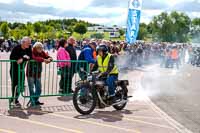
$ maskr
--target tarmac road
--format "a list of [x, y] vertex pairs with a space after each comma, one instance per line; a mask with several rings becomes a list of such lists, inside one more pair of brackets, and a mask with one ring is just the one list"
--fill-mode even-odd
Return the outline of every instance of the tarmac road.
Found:
[[200, 133], [200, 84], [199, 86], [200, 80], [200, 68], [191, 66], [192, 65], [186, 65], [182, 66], [179, 70], [175, 69], [170, 69], [160, 68], [159, 68], [158, 64], [157, 66], [155, 65], [152, 69], [145, 73], [142, 80], [143, 91], [149, 96], [154, 103], [166, 113], [174, 119], [195, 133]]
[[[29, 99], [25, 99], [21, 98], [20, 103], [22, 104], [22, 108], [17, 108], [13, 110], [9, 111], [8, 108], [8, 100], [0, 100], [0, 133], [55, 133], [99, 133], [106, 132], [123, 133], [129, 132], [138, 133], [191, 133], [190, 131], [172, 119], [177, 117], [178, 113], [174, 115], [169, 113], [167, 109], [166, 111], [170, 116], [165, 113], [149, 100], [144, 94], [148, 95], [149, 90], [155, 87], [155, 92], [157, 91], [156, 86], [149, 85], [150, 83], [153, 85], [155, 84], [161, 74], [157, 75], [157, 79], [155, 73], [152, 77], [152, 72], [156, 66], [152, 66], [132, 71], [126, 70], [123, 75], [119, 76], [123, 79], [128, 79], [130, 83], [129, 87], [129, 94], [134, 96], [123, 111], [115, 111], [112, 107], [108, 108], [102, 110], [96, 109], [91, 115], [83, 116], [77, 113], [73, 106], [71, 97], [57, 97], [41, 98], [41, 101], [45, 103], [45, 105], [41, 107], [35, 108], [27, 108], [26, 105]], [[0, 53], [1, 59], [8, 59], [8, 54]], [[150, 87], [144, 90], [141, 85], [141, 81], [146, 81], [142, 84]], [[159, 103], [158, 99], [151, 97], [155, 103]], [[165, 108], [157, 104], [160, 107], [165, 111]], [[161, 71], [165, 74], [165, 70], [163, 70], [159, 70]], [[161, 105], [166, 105], [164, 101]], [[172, 70], [166, 70], [167, 72]], [[173, 115], [173, 118], [169, 117]]]

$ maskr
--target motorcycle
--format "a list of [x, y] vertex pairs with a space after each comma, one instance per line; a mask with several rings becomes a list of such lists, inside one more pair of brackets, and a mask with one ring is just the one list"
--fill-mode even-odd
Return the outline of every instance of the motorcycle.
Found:
[[108, 92], [108, 86], [106, 86], [105, 79], [102, 79], [100, 76], [98, 71], [96, 71], [89, 74], [87, 74], [87, 80], [81, 80], [76, 82], [76, 86], [73, 97], [73, 104], [75, 108], [80, 114], [87, 115], [93, 112], [96, 107], [98, 106], [100, 109], [103, 108], [112, 106], [113, 107], [117, 110], [121, 110], [124, 109], [128, 101], [128, 97], [129, 98], [132, 96], [128, 96], [128, 91], [127, 87], [129, 84], [128, 80], [119, 80], [115, 82], [116, 87], [115, 94], [115, 99], [116, 99], [114, 103], [110, 99]]

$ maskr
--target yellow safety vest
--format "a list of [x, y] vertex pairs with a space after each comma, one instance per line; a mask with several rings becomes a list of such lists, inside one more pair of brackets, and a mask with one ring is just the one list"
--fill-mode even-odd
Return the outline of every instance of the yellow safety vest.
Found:
[[[103, 73], [104, 72], [106, 72], [108, 68], [108, 64], [111, 56], [111, 54], [108, 54], [104, 60], [105, 61], [102, 61], [102, 57], [98, 55], [97, 58], [98, 67], [99, 71]], [[118, 70], [117, 66], [115, 64], [113, 70], [108, 74], [118, 74], [119, 73]]]

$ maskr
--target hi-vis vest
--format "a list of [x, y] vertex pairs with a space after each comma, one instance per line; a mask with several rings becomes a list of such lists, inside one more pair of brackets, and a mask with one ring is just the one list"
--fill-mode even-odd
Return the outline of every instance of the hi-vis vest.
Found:
[[[102, 61], [102, 57], [101, 56], [97, 56], [97, 60], [98, 66], [99, 71], [102, 72], [102, 73], [107, 71], [109, 62], [111, 55], [112, 54], [108, 54], [104, 60], [105, 61]], [[115, 64], [113, 70], [108, 74], [118, 74], [118, 69], [116, 65]]]
[[174, 59], [178, 59], [178, 51], [175, 49], [173, 49], [171, 53], [171, 58]]

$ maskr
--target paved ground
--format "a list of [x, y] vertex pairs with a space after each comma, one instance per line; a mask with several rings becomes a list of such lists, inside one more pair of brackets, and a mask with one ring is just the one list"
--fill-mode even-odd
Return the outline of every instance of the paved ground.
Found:
[[[40, 100], [46, 104], [39, 108], [27, 108], [26, 105], [28, 99], [25, 100], [21, 98], [20, 101], [22, 105], [22, 108], [17, 108], [11, 111], [7, 110], [8, 104], [6, 100], [0, 100], [0, 132], [7, 133], [11, 133], [15, 132], [20, 133], [60, 133], [64, 132], [87, 133], [99, 133], [106, 132], [123, 133], [127, 132], [140, 133], [190, 133], [190, 131], [185, 128], [180, 124], [174, 120], [161, 110], [145, 95], [148, 90], [144, 91], [142, 81], [146, 74], [150, 75], [151, 78], [155, 75], [148, 73], [157, 66], [150, 66], [145, 68], [132, 71], [123, 72], [124, 74], [120, 76], [123, 79], [127, 79], [130, 81], [129, 92], [133, 97], [128, 104], [124, 111], [116, 111], [112, 108], [107, 108], [102, 110], [96, 109], [95, 112], [90, 115], [82, 116], [76, 112], [74, 108], [70, 97], [59, 97], [43, 98]], [[5, 58], [9, 54], [5, 54], [0, 56]]]
[[151, 98], [154, 103], [169, 115], [176, 120], [195, 133], [200, 133], [200, 91], [199, 82], [200, 68], [191, 66], [189, 65], [184, 65], [178, 70], [159, 68], [158, 66], [154, 66], [151, 71], [146, 72], [143, 79], [142, 83], [143, 87], [143, 91]]
[[[147, 133], [168, 133], [189, 132], [177, 123], [158, 108], [146, 97], [135, 89], [141, 87], [139, 80], [140, 81], [144, 72], [137, 71], [129, 72], [122, 77], [125, 78], [130, 79], [131, 84], [129, 88], [130, 89], [130, 93], [134, 95], [134, 98], [130, 100], [128, 105], [125, 110], [121, 111], [116, 111], [112, 108], [108, 108], [103, 110], [96, 110], [93, 114], [85, 116], [79, 115], [74, 109], [70, 98], [59, 98], [55, 97], [51, 98], [43, 98], [42, 101], [45, 102], [45, 106], [37, 109], [31, 108], [24, 110], [20, 109], [16, 109], [12, 111], [7, 111], [6, 109], [7, 105], [6, 101], [1, 101], [1, 115], [0, 117], [1, 121], [0, 128], [0, 132], [5, 132], [12, 133], [10, 132], [27, 133], [27, 132], [34, 133], [44, 133], [46, 132], [51, 133], [60, 132], [58, 133], [67, 132], [74, 132], [78, 133], [83, 132], [87, 133], [94, 132], [98, 133], [105, 132], [109, 132], [122, 133], [126, 132]], [[21, 103], [23, 103], [23, 99], [21, 99]], [[132, 79], [132, 74], [134, 76]], [[25, 103], [28, 101], [26, 99]]]

